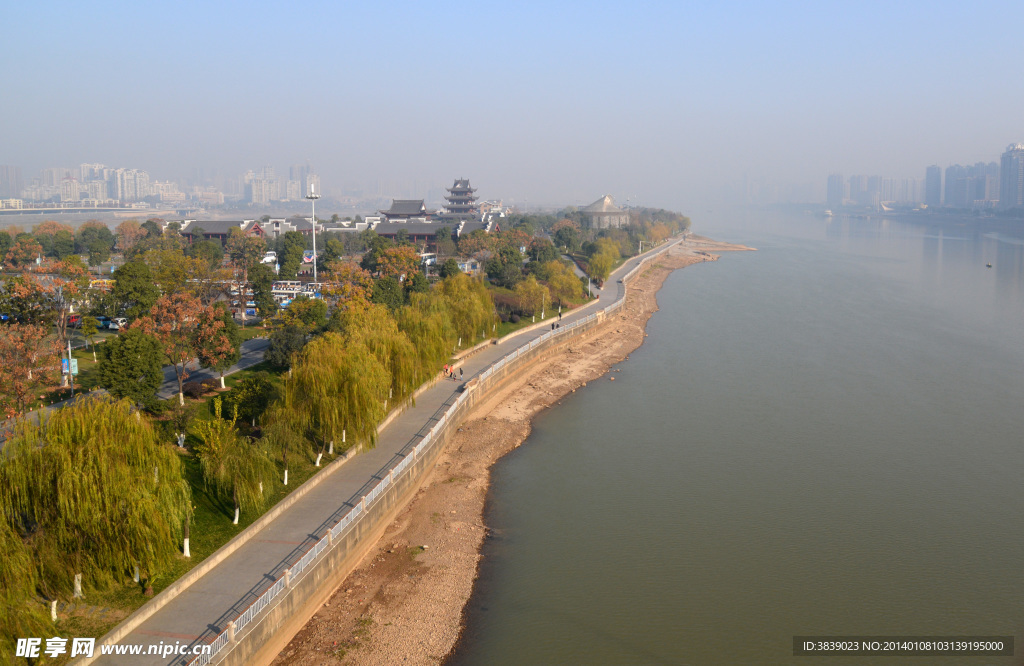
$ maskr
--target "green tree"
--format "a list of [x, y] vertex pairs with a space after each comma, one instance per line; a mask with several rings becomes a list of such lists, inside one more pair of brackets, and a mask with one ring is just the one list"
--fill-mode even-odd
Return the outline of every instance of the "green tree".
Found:
[[464, 274], [460, 273], [444, 280], [436, 285], [447, 307], [447, 311], [457, 336], [465, 343], [477, 339], [480, 335], [489, 336], [495, 319], [495, 308], [489, 292], [481, 281], [475, 280]]
[[439, 258], [451, 257], [457, 252], [457, 248], [452, 236], [450, 228], [446, 226], [441, 226], [435, 232], [434, 242], [436, 252]]
[[385, 305], [394, 311], [404, 303], [405, 296], [400, 282], [394, 277], [386, 275], [375, 281], [371, 301], [374, 303]]
[[462, 273], [457, 260], [453, 258], [447, 258], [439, 269], [439, 276], [442, 278], [447, 278], [455, 274]]
[[530, 275], [519, 283], [516, 287], [515, 291], [519, 306], [520, 312], [527, 315], [536, 315], [542, 313], [545, 306], [550, 300], [550, 298], [547, 288], [537, 282], [536, 278]]
[[223, 260], [224, 252], [220, 243], [212, 240], [201, 240], [194, 243], [187, 248], [185, 253], [189, 257], [200, 260], [207, 264], [211, 268], [216, 268], [220, 266]]
[[41, 425], [22, 420], [4, 447], [4, 464], [0, 466], [0, 511], [31, 548], [39, 581], [38, 592], [51, 598], [73, 591], [80, 595], [82, 581], [96, 589], [127, 578], [137, 566], [151, 577], [169, 566], [179, 551], [185, 521], [191, 514], [191, 493], [178, 456], [167, 445], [159, 445], [149, 422], [138, 418], [129, 402], [96, 397], [56, 410]]
[[307, 333], [306, 328], [292, 325], [277, 329], [270, 335], [269, 346], [264, 358], [274, 366], [280, 368], [290, 368], [293, 361], [293, 355], [302, 350], [307, 342]]
[[62, 230], [56, 233], [53, 238], [53, 256], [59, 259], [64, 259], [74, 254], [75, 246], [75, 240], [73, 235], [70, 231]]
[[163, 381], [161, 362], [163, 351], [157, 339], [135, 328], [131, 328], [106, 342], [100, 350], [100, 363], [97, 371], [99, 384], [106, 388], [109, 393], [119, 399], [127, 398], [136, 404], [151, 405], [155, 399], [155, 395]]
[[88, 262], [90, 266], [95, 266], [109, 260], [117, 239], [107, 225], [95, 220], [90, 220], [80, 226], [76, 235], [76, 252], [80, 254], [89, 254]]
[[0, 231], [0, 257], [6, 257], [8, 252], [14, 244], [14, 240], [11, 235], [11, 234], [6, 231]]
[[384, 418], [391, 380], [386, 368], [362, 343], [347, 344], [340, 334], [328, 332], [310, 342], [301, 352], [293, 369], [293, 377], [285, 382], [284, 390], [294, 407], [291, 414], [293, 426], [297, 432], [304, 433], [318, 446], [317, 465], [327, 447], [342, 443], [343, 431], [349, 436], [344, 438], [349, 448], [358, 440], [369, 445], [376, 442], [376, 426]]
[[280, 268], [279, 275], [281, 279], [288, 280], [293, 280], [297, 277], [297, 273], [302, 263], [303, 255], [306, 249], [306, 240], [304, 235], [297, 231], [289, 231], [284, 234], [280, 245], [282, 249], [279, 255]]
[[299, 295], [293, 299], [289, 305], [283, 312], [282, 321], [287, 325], [304, 327], [309, 333], [327, 326], [327, 305], [322, 299], [312, 299], [305, 295]]
[[99, 322], [95, 317], [89, 316], [87, 315], [81, 319], [81, 332], [89, 344], [94, 357], [94, 363], [97, 362], [95, 343], [94, 338], [98, 332]]
[[276, 470], [273, 462], [264, 450], [239, 435], [232, 424], [221, 418], [221, 399], [214, 400], [216, 418], [211, 421], [197, 421], [192, 429], [201, 442], [196, 448], [204, 481], [208, 488], [212, 486], [217, 495], [231, 500], [234, 511], [233, 524], [238, 524], [241, 511], [257, 511], [263, 507], [276, 478]]
[[18, 534], [7, 521], [4, 510], [0, 515], [0, 561], [4, 562], [0, 569], [0, 663], [16, 664], [16, 639], [28, 636], [49, 636], [54, 630], [53, 624], [43, 611], [43, 606], [35, 601], [38, 582], [37, 572], [31, 551], [22, 541]]
[[533, 238], [528, 249], [528, 254], [531, 260], [543, 263], [559, 259], [560, 254], [550, 240], [543, 238]]
[[275, 386], [269, 373], [263, 372], [257, 372], [242, 379], [227, 395], [225, 399], [225, 408], [232, 414], [237, 410], [238, 417], [255, 425], [256, 419], [262, 416], [269, 406], [275, 394]]
[[260, 263], [252, 266], [249, 271], [249, 279], [253, 294], [253, 299], [260, 317], [266, 319], [275, 315], [279, 309], [272, 292], [274, 279], [274, 272], [268, 265]]
[[141, 261], [132, 260], [122, 265], [112, 274], [115, 281], [111, 294], [118, 313], [132, 320], [142, 316], [151, 309], [161, 295], [154, 282], [152, 273], [147, 265]]

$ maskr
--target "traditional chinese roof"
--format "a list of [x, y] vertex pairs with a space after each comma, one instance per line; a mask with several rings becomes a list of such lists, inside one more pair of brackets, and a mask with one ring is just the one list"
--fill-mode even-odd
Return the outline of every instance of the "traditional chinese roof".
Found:
[[446, 189], [450, 192], [460, 191], [461, 192], [467, 192], [471, 193], [477, 191], [471, 187], [469, 179], [456, 179], [452, 187]]
[[623, 213], [624, 211], [615, 205], [611, 195], [606, 195], [582, 209], [582, 212], [589, 213]]
[[391, 208], [385, 211], [379, 211], [384, 215], [390, 217], [410, 217], [426, 215], [427, 211], [423, 200], [400, 200], [396, 199], [392, 201]]
[[237, 228], [248, 234], [253, 232], [257, 228], [262, 231], [259, 222], [255, 220], [187, 220], [181, 222], [182, 226], [181, 231], [183, 235], [193, 235], [196, 229], [202, 229], [207, 236], [212, 235], [229, 235], [231, 228]]

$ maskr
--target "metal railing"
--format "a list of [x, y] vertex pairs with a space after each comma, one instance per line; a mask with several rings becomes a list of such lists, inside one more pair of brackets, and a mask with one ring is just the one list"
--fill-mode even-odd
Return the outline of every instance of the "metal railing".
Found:
[[[289, 589], [288, 580], [293, 586], [299, 575], [348, 530], [366, 515], [367, 508], [385, 493], [390, 486], [396, 483], [415, 461], [423, 456], [440, 440], [437, 436], [456, 412], [464, 406], [469, 395], [462, 392], [414, 447], [353, 507], [283, 575], [279, 578], [254, 602], [233, 621], [233, 629], [236, 633], [247, 625], [279, 595]], [[626, 299], [625, 283], [635, 275], [644, 264], [668, 249], [670, 245], [644, 258], [622, 278], [624, 289], [621, 297], [603, 309], [554, 330], [547, 332], [514, 350], [489, 366], [476, 376], [482, 382], [523, 354], [552, 339], [566, 335], [622, 307]], [[216, 655], [228, 645], [231, 629], [227, 629], [212, 639], [210, 653], [201, 655], [189, 662], [189, 666], [207, 666]]]

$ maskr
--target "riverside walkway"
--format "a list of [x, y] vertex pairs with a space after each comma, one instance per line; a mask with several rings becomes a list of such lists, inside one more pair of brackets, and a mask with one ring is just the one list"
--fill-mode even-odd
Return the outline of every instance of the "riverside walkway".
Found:
[[[324, 536], [327, 530], [346, 514], [383, 478], [415, 441], [432, 427], [439, 415], [456, 399], [461, 382], [441, 379], [418, 395], [415, 404], [396, 416], [379, 435], [376, 447], [354, 456], [330, 474], [233, 552], [116, 642], [120, 645], [205, 644], [224, 632], [228, 624], [242, 613]], [[619, 280], [649, 254], [665, 249], [665, 245], [627, 261], [613, 273], [602, 290], [594, 290], [598, 302], [566, 313], [559, 322], [557, 315], [547, 317], [544, 323], [558, 322], [564, 326], [610, 305], [624, 296], [625, 288]], [[467, 382], [518, 347], [550, 331], [550, 325], [525, 331], [500, 344], [487, 346], [466, 358], [461, 364]], [[142, 655], [130, 657], [133, 664], [187, 665], [195, 657], [147, 655], [145, 646]], [[124, 656], [99, 656], [101, 640], [97, 640], [96, 658], [87, 662], [104, 665], [124, 663]]]

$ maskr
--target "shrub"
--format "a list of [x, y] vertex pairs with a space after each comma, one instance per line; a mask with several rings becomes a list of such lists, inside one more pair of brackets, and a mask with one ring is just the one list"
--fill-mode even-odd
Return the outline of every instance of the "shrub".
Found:
[[212, 378], [204, 378], [200, 383], [204, 390], [204, 393], [207, 393], [215, 391], [219, 388], [219, 380]]
[[182, 388], [184, 395], [190, 398], [200, 398], [206, 391], [206, 389], [200, 381], [191, 381], [185, 383]]

